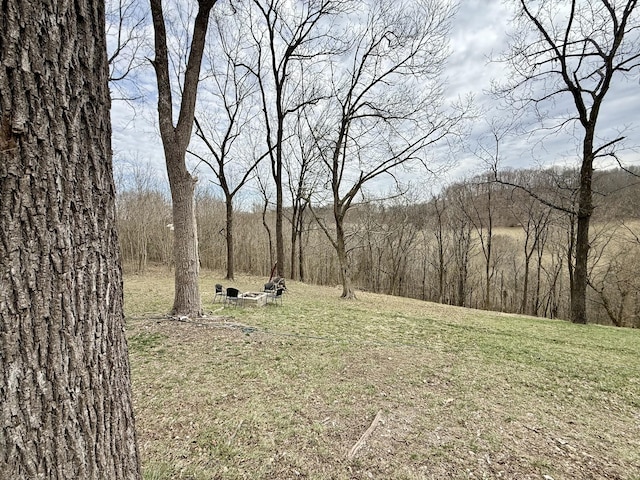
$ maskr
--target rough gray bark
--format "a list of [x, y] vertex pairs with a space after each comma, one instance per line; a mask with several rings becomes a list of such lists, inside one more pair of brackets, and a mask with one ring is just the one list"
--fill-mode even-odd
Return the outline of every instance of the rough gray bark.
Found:
[[341, 296], [341, 298], [348, 299], [356, 299], [356, 295], [351, 276], [351, 271], [345, 241], [346, 236], [344, 230], [344, 218], [336, 214], [336, 239], [334, 245], [340, 266], [340, 278], [343, 289]]
[[115, 228], [115, 206], [111, 159], [108, 77], [104, 24], [104, 3], [92, 0], [27, 2], [22, 0], [3, 0], [0, 9], [0, 426], [0, 479], [139, 479], [140, 475], [133, 417], [127, 347], [124, 332], [122, 281], [119, 246]]

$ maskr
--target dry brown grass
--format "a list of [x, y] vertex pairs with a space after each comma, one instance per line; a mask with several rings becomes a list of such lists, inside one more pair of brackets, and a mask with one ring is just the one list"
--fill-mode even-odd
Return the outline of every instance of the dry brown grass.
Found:
[[[365, 293], [355, 303], [338, 300], [339, 289], [291, 283], [282, 307], [224, 309], [205, 301], [210, 317], [182, 323], [162, 317], [173, 301], [172, 280], [165, 272], [156, 271], [144, 277], [125, 277], [126, 306], [138, 434], [145, 479], [434, 479], [491, 478], [520, 479], [640, 479], [640, 332], [477, 311]], [[383, 419], [351, 461], [347, 455], [380, 410]], [[202, 278], [203, 299], [211, 300], [217, 275], [206, 272]], [[257, 289], [265, 279], [245, 277], [236, 283], [242, 290]]]

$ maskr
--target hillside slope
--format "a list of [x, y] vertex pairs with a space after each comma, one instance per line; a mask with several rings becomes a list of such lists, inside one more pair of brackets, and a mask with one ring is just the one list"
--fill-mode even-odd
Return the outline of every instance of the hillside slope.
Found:
[[[183, 321], [169, 320], [164, 314], [170, 309], [173, 292], [172, 275], [157, 270], [146, 276], [125, 276], [125, 303], [138, 432], [145, 479], [228, 479], [389, 479], [504, 478], [533, 479], [639, 479], [640, 467], [640, 331], [595, 326], [478, 311], [361, 292], [357, 301], [342, 302], [339, 289], [290, 283], [282, 306], [269, 305], [265, 308], [226, 308], [212, 302], [215, 282], [225, 283], [214, 273], [204, 272], [200, 283], [208, 318]], [[259, 289], [265, 279], [244, 277], [234, 285], [245, 291]]]

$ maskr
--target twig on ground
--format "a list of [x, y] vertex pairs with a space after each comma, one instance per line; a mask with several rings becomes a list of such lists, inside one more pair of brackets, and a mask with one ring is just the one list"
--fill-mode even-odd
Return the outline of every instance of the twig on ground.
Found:
[[380, 422], [382, 418], [382, 410], [379, 410], [368, 429], [364, 433], [360, 438], [353, 446], [349, 452], [347, 456], [348, 460], [352, 460], [360, 449], [371, 435], [377, 426]]
[[227, 443], [228, 446], [231, 446], [233, 440], [238, 433], [244, 422], [244, 419], [241, 419], [233, 433], [229, 436]]

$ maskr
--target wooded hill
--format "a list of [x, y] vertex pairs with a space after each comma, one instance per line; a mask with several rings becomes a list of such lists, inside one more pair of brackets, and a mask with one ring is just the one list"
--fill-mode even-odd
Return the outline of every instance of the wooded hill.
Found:
[[[516, 170], [485, 174], [452, 184], [427, 202], [415, 203], [407, 196], [386, 200], [363, 201], [351, 209], [347, 220], [347, 242], [352, 278], [359, 289], [456, 305], [558, 318], [569, 318], [570, 279], [573, 274], [576, 174], [567, 168], [542, 170]], [[640, 281], [635, 274], [640, 264], [640, 168], [628, 171], [616, 170], [599, 171], [594, 175], [595, 209], [592, 225], [589, 271], [589, 295], [590, 321], [621, 326], [640, 327]], [[118, 198], [118, 223], [124, 259], [128, 269], [143, 272], [150, 263], [171, 266], [172, 251], [171, 206], [164, 189], [138, 180], [135, 188], [123, 189]], [[320, 207], [304, 210], [296, 228], [290, 228], [286, 270], [292, 279], [329, 286], [339, 283], [339, 266], [333, 249], [320, 225], [330, 228], [330, 210]], [[269, 199], [249, 210], [234, 212], [233, 260], [236, 271], [268, 277], [275, 261], [272, 237], [275, 219]], [[196, 198], [201, 264], [203, 268], [226, 271], [225, 204], [213, 195], [200, 193]]]

